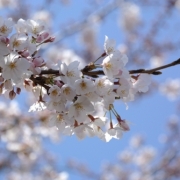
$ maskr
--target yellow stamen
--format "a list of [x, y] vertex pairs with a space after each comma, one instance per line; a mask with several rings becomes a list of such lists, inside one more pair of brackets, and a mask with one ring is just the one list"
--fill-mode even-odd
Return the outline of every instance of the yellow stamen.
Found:
[[7, 32], [8, 28], [4, 25], [0, 27], [0, 32], [4, 34]]

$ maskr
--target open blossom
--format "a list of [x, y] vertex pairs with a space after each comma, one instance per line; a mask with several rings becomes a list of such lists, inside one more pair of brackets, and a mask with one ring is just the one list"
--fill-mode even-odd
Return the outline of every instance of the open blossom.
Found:
[[57, 101], [58, 101], [61, 93], [61, 89], [56, 85], [53, 85], [49, 90], [49, 96], [52, 100]]
[[78, 61], [73, 61], [75, 62], [72, 62], [68, 65], [67, 65], [64, 63], [63, 62], [60, 66], [60, 75], [61, 73], [65, 76], [60, 77], [62, 78], [62, 81], [63, 79], [65, 83], [71, 86], [73, 86], [76, 80], [80, 78], [81, 73], [78, 69], [79, 63]]
[[84, 79], [79, 79], [75, 81], [75, 84], [76, 92], [79, 96], [80, 94], [82, 95], [86, 94], [90, 92], [93, 92], [94, 90], [94, 82], [92, 80], [83, 78]]
[[29, 109], [29, 112], [40, 111], [41, 111], [47, 108], [47, 107], [44, 102], [40, 101], [37, 101], [32, 105], [31, 106]]
[[147, 92], [149, 88], [149, 86], [151, 82], [151, 75], [147, 74], [140, 74], [137, 80], [133, 80], [133, 86], [135, 90], [136, 91], [143, 92]]
[[105, 35], [104, 49], [107, 55], [109, 55], [114, 52], [115, 52], [115, 43], [116, 45], [115, 40], [111, 39], [110, 39], [106, 36]]
[[10, 43], [9, 41], [10, 45], [10, 49], [15, 50], [21, 51], [26, 49], [24, 48], [26, 48], [28, 43], [27, 40], [27, 36], [26, 36], [23, 34], [13, 34], [10, 38]]
[[19, 55], [14, 53], [12, 53], [7, 56], [0, 62], [0, 66], [3, 68], [2, 73], [3, 78], [7, 80], [10, 79], [11, 79], [15, 82], [17, 83], [17, 82], [21, 80], [23, 73], [27, 72], [28, 69], [30, 65], [28, 61], [24, 58], [19, 58]]
[[105, 109], [109, 110], [109, 105], [114, 103], [115, 99], [115, 98], [117, 95], [113, 90], [109, 90], [103, 97], [102, 101], [101, 101], [104, 106]]
[[102, 98], [98, 96], [96, 92], [95, 91], [89, 92], [83, 95], [86, 97], [93, 103], [100, 102], [100, 101]]
[[5, 19], [4, 18], [0, 16], [0, 35], [3, 36], [8, 36], [12, 31], [14, 23], [13, 22], [11, 18]]
[[67, 100], [72, 101], [74, 98], [76, 94], [75, 91], [75, 89], [74, 89], [70, 86], [66, 84], [64, 84], [61, 88], [62, 94]]
[[95, 81], [95, 87], [96, 89], [95, 90], [97, 94], [101, 96], [106, 94], [108, 91], [113, 89], [113, 83], [108, 79], [106, 78], [108, 77], [102, 76], [104, 77], [97, 78]]
[[80, 123], [85, 122], [83, 121], [87, 118], [87, 114], [93, 111], [94, 109], [94, 108], [92, 104], [86, 97], [81, 96], [74, 102], [76, 103], [71, 104], [69, 108], [69, 116], [70, 118], [73, 117]]
[[23, 19], [19, 19], [15, 25], [15, 28], [18, 33], [27, 33], [27, 25], [25, 20]]
[[47, 108], [52, 111], [55, 110], [58, 112], [64, 112], [65, 110], [65, 100], [62, 98], [58, 98], [58, 100], [50, 100], [47, 104]]
[[103, 70], [106, 76], [111, 80], [113, 79], [113, 76], [118, 74], [120, 69], [124, 67], [123, 61], [120, 58], [117, 53], [113, 53], [111, 54], [104, 59], [102, 64], [103, 68]]
[[66, 126], [66, 122], [68, 118], [67, 114], [63, 113], [57, 113], [59, 114], [54, 114], [50, 117], [49, 122], [49, 124], [51, 127], [56, 126], [61, 133], [63, 133], [64, 130]]
[[128, 96], [130, 88], [130, 83], [127, 79], [123, 78], [120, 78], [119, 81], [119, 86], [117, 88], [116, 92], [121, 98], [126, 97]]
[[91, 123], [89, 124], [93, 125], [91, 124], [98, 126], [99, 127], [103, 127], [107, 121], [107, 117], [94, 117]]
[[122, 138], [123, 134], [123, 131], [119, 125], [120, 124], [116, 124], [113, 128], [108, 129], [108, 132], [107, 130], [105, 137], [106, 135], [106, 140], [107, 142], [111, 140], [113, 138], [118, 139]]
[[29, 18], [26, 22], [27, 31], [31, 33], [32, 33], [32, 35], [36, 37], [36, 36], [42, 32], [45, 28], [44, 24], [41, 22], [35, 21], [30, 19]]
[[83, 139], [87, 136], [92, 137], [94, 136], [94, 132], [92, 128], [89, 126], [85, 124], [81, 124], [83, 125], [80, 125], [74, 128], [74, 133], [79, 139]]

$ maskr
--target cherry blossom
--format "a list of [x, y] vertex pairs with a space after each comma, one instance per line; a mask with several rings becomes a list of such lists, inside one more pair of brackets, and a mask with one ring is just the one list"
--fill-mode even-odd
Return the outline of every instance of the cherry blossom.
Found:
[[82, 139], [86, 137], [87, 136], [91, 137], [94, 136], [94, 133], [92, 128], [85, 124], [81, 124], [83, 125], [80, 125], [74, 128], [74, 134], [80, 139]]
[[0, 17], [0, 35], [3, 36], [8, 36], [12, 31], [14, 23], [13, 22], [11, 18], [5, 19], [2, 17]]
[[115, 40], [111, 39], [110, 39], [106, 36], [105, 35], [104, 49], [107, 55], [109, 55], [115, 51], [115, 43], [116, 45]]
[[95, 81], [96, 93], [101, 96], [105, 95], [108, 91], [113, 89], [113, 83], [108, 79], [106, 78], [108, 77], [102, 76], [104, 77], [97, 78]]
[[58, 101], [61, 93], [61, 89], [56, 85], [53, 85], [49, 90], [49, 96], [52, 100], [57, 101]]
[[86, 79], [82, 78], [84, 79], [79, 79], [75, 81], [75, 83], [76, 93], [80, 95], [83, 95], [93, 91], [94, 89], [94, 82], [89, 79]]
[[11, 79], [15, 82], [18, 83], [16, 82], [20, 81], [23, 74], [23, 73], [27, 72], [28, 69], [30, 65], [28, 61], [24, 58], [19, 58], [19, 55], [14, 53], [12, 53], [7, 56], [5, 56], [4, 60], [0, 62], [0, 64], [3, 69], [2, 73], [2, 77], [7, 80], [10, 79]]
[[[84, 61], [72, 52], [68, 51], [63, 55], [59, 56], [61, 60], [53, 60], [45, 59], [38, 55], [38, 52], [41, 48], [40, 44], [50, 43], [55, 39], [50, 34], [46, 27], [42, 22], [29, 19], [27, 20], [20, 19], [14, 24], [12, 20], [0, 18], [0, 29], [1, 33], [0, 44], [0, 55], [1, 59], [0, 64], [1, 71], [0, 78], [0, 92], [6, 97], [10, 99], [15, 99], [21, 92], [24, 89], [34, 95], [34, 100], [33, 100], [28, 112], [41, 111], [45, 110], [51, 114], [49, 121], [49, 126], [54, 127], [60, 131], [63, 135], [75, 135], [80, 139], [96, 136], [107, 142], [114, 138], [121, 139], [123, 132], [129, 131], [129, 124], [127, 120], [122, 120], [114, 108], [113, 103], [118, 99], [126, 103], [133, 100], [137, 92], [145, 92], [149, 89], [151, 75], [147, 74], [138, 74], [135, 76], [131, 75], [129, 71], [125, 67], [128, 61], [127, 56], [115, 48], [115, 40], [110, 39], [105, 35], [104, 49], [105, 53], [101, 54], [102, 62], [100, 63], [93, 62], [82, 68]], [[117, 118], [117, 123], [112, 122], [112, 118], [108, 119], [105, 114], [112, 114]], [[9, 35], [13, 29], [13, 24], [16, 29], [11, 36]], [[68, 63], [62, 61], [68, 59]], [[22, 146], [16, 145], [17, 149]], [[83, 62], [79, 68], [80, 61]], [[110, 123], [110, 127], [105, 127]], [[93, 75], [90, 73], [98, 73]], [[101, 70], [96, 72], [96, 69]]]
[[64, 63], [63, 62], [60, 66], [60, 74], [61, 72], [64, 76], [61, 77], [61, 79], [65, 81], [65, 83], [69, 84], [71, 86], [74, 84], [77, 79], [79, 79], [81, 74], [77, 67], [78, 67], [79, 63], [78, 61], [75, 61], [73, 62], [68, 65], [67, 65]]
[[31, 33], [36, 37], [37, 36], [41, 33], [42, 33], [42, 32], [45, 28], [45, 26], [42, 22], [38, 21], [40, 22], [28, 19], [26, 22], [27, 31]]
[[143, 92], [147, 92], [148, 90], [148, 86], [150, 85], [151, 81], [151, 75], [145, 74], [141, 74], [137, 77], [137, 81], [136, 78], [133, 83], [133, 88], [134, 86], [135, 91]]
[[74, 98], [76, 94], [75, 91], [75, 89], [67, 84], [64, 84], [61, 89], [63, 95], [67, 100], [72, 101]]
[[117, 75], [118, 74], [120, 69], [123, 68], [124, 65], [123, 62], [116, 53], [113, 53], [111, 54], [104, 59], [102, 64], [103, 68], [103, 70], [106, 76], [111, 80], [113, 79], [114, 75]]
[[87, 116], [86, 117], [87, 113], [91, 113], [94, 109], [93, 105], [86, 97], [82, 96], [78, 98], [75, 103], [72, 103], [69, 108], [69, 117], [71, 118], [73, 117], [80, 123], [84, 122], [84, 118], [85, 120]]
[[60, 114], [54, 114], [50, 117], [49, 122], [49, 124], [51, 127], [56, 126], [61, 133], [63, 133], [64, 130], [66, 126], [66, 121], [68, 118], [67, 114], [63, 113], [58, 113]]
[[27, 46], [27, 42], [28, 44], [27, 40], [27, 36], [24, 35], [26, 34], [13, 34], [10, 38], [10, 43], [9, 41], [10, 45], [10, 49], [14, 50], [23, 51]]

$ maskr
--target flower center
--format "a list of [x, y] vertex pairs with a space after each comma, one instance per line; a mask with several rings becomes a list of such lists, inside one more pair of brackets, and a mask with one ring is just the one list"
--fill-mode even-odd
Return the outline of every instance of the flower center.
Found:
[[58, 114], [57, 116], [57, 120], [61, 122], [62, 120], [63, 122], [63, 115], [62, 114]]
[[5, 25], [0, 27], [0, 32], [4, 34], [7, 32], [8, 29]]
[[112, 68], [112, 64], [109, 62], [107, 63], [105, 63], [105, 67], [108, 71], [109, 70]]
[[126, 93], [126, 91], [125, 90], [121, 90], [121, 92], [124, 96]]
[[38, 31], [36, 27], [33, 28], [33, 33], [36, 34], [38, 33]]
[[104, 86], [104, 85], [103, 81], [99, 81], [98, 84], [99, 87], [103, 88]]
[[53, 106], [57, 107], [58, 106], [58, 102], [53, 102]]
[[13, 42], [13, 47], [19, 47], [20, 43], [19, 41], [15, 39]]
[[69, 77], [73, 77], [74, 75], [72, 71], [68, 72], [67, 73], [68, 78]]
[[64, 93], [67, 95], [71, 94], [70, 93], [70, 88], [68, 87], [64, 89], [63, 92]]
[[10, 69], [12, 69], [16, 68], [16, 62], [11, 62], [9, 65]]
[[81, 103], [77, 103], [74, 105], [76, 110], [82, 110], [83, 108], [82, 104]]
[[57, 96], [58, 94], [57, 90], [53, 90], [51, 94], [54, 96]]
[[108, 54], [112, 53], [114, 50], [112, 47], [109, 47], [107, 50]]
[[87, 87], [87, 85], [83, 80], [80, 85], [82, 89], [86, 89]]

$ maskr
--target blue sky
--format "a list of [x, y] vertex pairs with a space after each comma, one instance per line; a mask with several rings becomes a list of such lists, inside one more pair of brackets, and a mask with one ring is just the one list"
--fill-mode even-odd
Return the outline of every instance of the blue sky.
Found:
[[[166, 125], [167, 121], [170, 116], [176, 112], [175, 105], [174, 103], [169, 101], [166, 97], [160, 94], [156, 88], [153, 93], [149, 96], [145, 96], [138, 100], [132, 103], [129, 103], [129, 108], [127, 111], [125, 105], [119, 102], [116, 103], [116, 107], [121, 116], [131, 122], [131, 130], [125, 134], [121, 140], [113, 140], [108, 143], [103, 142], [96, 138], [87, 138], [83, 140], [79, 140], [75, 137], [67, 137], [63, 138], [59, 145], [56, 146], [53, 150], [61, 160], [61, 164], [62, 163], [70, 158], [72, 158], [80, 162], [84, 163], [93, 170], [97, 172], [99, 171], [104, 162], [110, 161], [111, 162], [115, 161], [118, 153], [123, 150], [129, 145], [129, 141], [131, 137], [135, 134], [142, 134], [146, 139], [148, 144], [160, 149], [161, 145], [159, 142], [159, 135], [167, 132]], [[98, 40], [103, 49], [104, 37], [106, 34], [111, 38], [116, 39], [118, 45], [124, 38], [119, 28], [116, 20], [118, 15], [118, 10], [110, 14], [99, 30], [98, 36]], [[72, 15], [74, 19], [79, 19], [81, 13], [81, 9], [85, 6], [82, 2], [74, 4], [70, 7], [59, 10], [60, 14], [58, 18], [63, 21], [61, 14], [66, 14], [67, 20]], [[164, 82], [168, 78], [175, 78], [179, 77], [179, 67], [173, 67], [168, 69], [163, 70], [163, 74], [160, 76], [156, 76], [152, 77], [159, 82]], [[143, 17], [150, 21], [153, 18], [154, 14], [152, 14], [153, 8], [149, 8], [148, 10], [143, 10]], [[78, 42], [76, 35], [71, 37], [64, 41], [66, 43], [70, 43], [70, 46], [77, 46], [76, 42]], [[167, 62], [178, 58], [178, 54], [174, 54], [168, 57]], [[81, 179], [78, 175], [73, 177], [72, 179]]]

